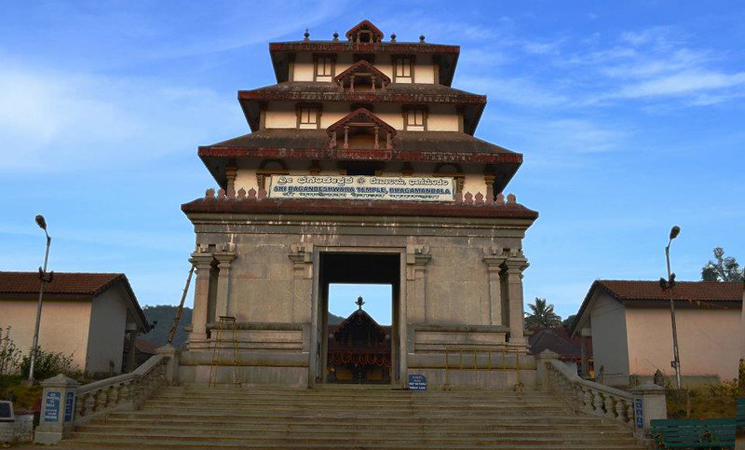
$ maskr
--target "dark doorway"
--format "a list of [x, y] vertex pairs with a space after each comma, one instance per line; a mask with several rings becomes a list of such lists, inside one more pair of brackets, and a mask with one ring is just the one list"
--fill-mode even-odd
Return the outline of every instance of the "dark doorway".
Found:
[[[321, 252], [320, 257], [319, 290], [320, 295], [319, 322], [321, 329], [321, 372], [316, 380], [323, 383], [372, 384], [394, 384], [399, 377], [396, 363], [399, 343], [398, 312], [400, 281], [400, 254]], [[337, 299], [347, 306], [340, 318], [338, 306], [337, 313], [329, 322], [331, 285], [346, 289], [333, 289], [337, 296], [342, 291], [345, 298]], [[381, 289], [374, 289], [378, 295], [370, 295], [365, 301], [363, 293], [370, 292], [371, 284], [381, 288], [389, 295], [380, 295]], [[380, 312], [382, 308], [388, 308], [389, 314]]]

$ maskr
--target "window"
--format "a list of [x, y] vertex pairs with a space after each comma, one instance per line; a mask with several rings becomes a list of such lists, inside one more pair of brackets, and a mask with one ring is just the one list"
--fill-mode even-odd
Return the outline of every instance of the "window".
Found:
[[318, 129], [320, 120], [320, 109], [315, 106], [300, 106], [297, 111], [298, 119], [298, 128], [303, 129]]
[[396, 64], [396, 77], [411, 77], [411, 59], [407, 57], [405, 58], [401, 58], [397, 59]]
[[333, 57], [324, 55], [316, 57], [315, 72], [315, 81], [330, 81], [334, 74], [334, 68], [335, 62]]
[[414, 83], [414, 58], [411, 56], [394, 56], [392, 60], [394, 68], [394, 82], [405, 83]]
[[404, 113], [405, 119], [405, 130], [410, 131], [426, 131], [426, 123], [427, 113], [426, 108], [416, 107], [406, 109]]

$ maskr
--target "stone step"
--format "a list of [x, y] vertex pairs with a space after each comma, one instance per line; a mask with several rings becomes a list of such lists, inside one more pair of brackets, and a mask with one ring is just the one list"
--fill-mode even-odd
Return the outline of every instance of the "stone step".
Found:
[[[601, 436], [597, 436], [586, 438], [579, 436], [489, 436], [482, 436], [467, 438], [438, 435], [428, 435], [421, 433], [370, 436], [356, 436], [352, 437], [331, 435], [315, 436], [288, 434], [278, 438], [270, 437], [258, 437], [234, 435], [206, 436], [189, 431], [183, 432], [161, 433], [149, 432], [145, 434], [125, 432], [112, 433], [78, 432], [73, 433], [74, 437], [83, 440], [94, 440], [100, 442], [107, 442], [112, 440], [125, 439], [131, 442], [150, 442], [154, 440], [201, 443], [206, 446], [222, 443], [238, 445], [260, 444], [279, 441], [289, 443], [321, 445], [326, 444], [346, 444], [352, 447], [368, 445], [393, 444], [401, 445], [405, 443], [418, 444], [432, 442], [449, 448], [453, 445], [459, 445], [465, 443], [476, 446], [495, 445], [528, 446], [578, 444], [599, 444], [606, 440]], [[614, 443], [633, 445], [634, 440], [629, 436], [625, 438], [613, 438]]]
[[419, 410], [436, 409], [444, 411], [498, 411], [506, 413], [513, 411], [533, 411], [537, 410], [554, 412], [565, 411], [565, 407], [558, 404], [526, 403], [517, 402], [500, 404], [466, 403], [453, 404], [445, 402], [428, 403], [416, 402], [411, 402], [393, 405], [377, 405], [373, 402], [369, 403], [357, 403], [323, 404], [298, 401], [292, 402], [256, 402], [239, 400], [232, 402], [212, 402], [208, 401], [200, 402], [175, 402], [153, 401], [147, 403], [146, 408], [153, 409], [167, 410], [185, 408], [193, 408], [219, 410], [229, 409], [234, 410], [253, 410], [257, 409], [274, 410], [296, 409], [301, 408], [311, 410], [322, 410], [331, 409], [335, 410], [374, 411], [384, 412], [399, 410]]
[[581, 426], [604, 429], [608, 427], [617, 427], [616, 423], [593, 417], [582, 418], [571, 415], [567, 417], [557, 417], [553, 415], [534, 415], [527, 418], [523, 417], [483, 417], [475, 422], [473, 417], [461, 418], [442, 416], [433, 417], [404, 415], [369, 418], [358, 415], [348, 415], [340, 420], [338, 416], [328, 417], [313, 415], [307, 415], [289, 414], [284, 416], [271, 418], [260, 415], [235, 415], [211, 414], [207, 413], [196, 415], [188, 413], [165, 415], [155, 413], [123, 412], [110, 414], [106, 421], [111, 422], [119, 422], [172, 423], [194, 424], [207, 423], [229, 424], [260, 423], [301, 425], [306, 424], [331, 424], [339, 427], [372, 425], [380, 427], [396, 426], [402, 424], [409, 424], [409, 426], [441, 425], [449, 425], [463, 427], [471, 427], [475, 424], [502, 428], [514, 426], [529, 426], [537, 428], [546, 427], [552, 428], [570, 426]]
[[430, 443], [418, 442], [409, 444], [364, 442], [358, 444], [349, 442], [337, 443], [324, 442], [318, 443], [302, 443], [294, 441], [254, 442], [232, 442], [210, 441], [206, 443], [187, 440], [173, 440], [149, 438], [144, 441], [111, 436], [106, 439], [78, 437], [74, 442], [67, 444], [66, 448], [88, 448], [96, 450], [134, 450], [179, 449], [186, 448], [231, 450], [248, 449], [283, 450], [292, 449], [315, 450], [326, 450], [339, 449], [348, 450], [355, 447], [370, 450], [440, 450], [486, 448], [496, 450], [524, 450], [528, 449], [563, 450], [640, 450], [641, 447], [625, 443], [574, 443], [562, 444], [529, 442], [523, 443], [496, 444], [491, 442], [481, 444], [470, 442], [443, 443], [435, 442]]
[[403, 422], [397, 419], [378, 419], [373, 421], [362, 418], [343, 422], [324, 420], [313, 417], [293, 417], [286, 421], [282, 421], [263, 418], [254, 418], [248, 422], [245, 418], [192, 416], [173, 417], [141, 416], [135, 414], [131, 418], [112, 415], [106, 420], [99, 420], [83, 426], [106, 425], [130, 427], [153, 426], [166, 426], [195, 428], [204, 425], [220, 428], [247, 428], [285, 429], [289, 428], [302, 429], [318, 429], [329, 428], [334, 430], [351, 429], [381, 428], [407, 431], [414, 426], [421, 429], [436, 428], [436, 429], [481, 430], [488, 428], [522, 431], [572, 431], [590, 429], [594, 432], [609, 432], [620, 430], [616, 424], [603, 422], [599, 419], [587, 421], [579, 418], [564, 419], [557, 418], [547, 422], [527, 423], [523, 418], [487, 419], [475, 423], [473, 420], [428, 420], [421, 418], [410, 418]]
[[[455, 437], [466, 439], [474, 437], [499, 438], [497, 437], [518, 438], [525, 435], [525, 429], [479, 428], [466, 429], [454, 426], [408, 426], [382, 428], [378, 427], [340, 427], [329, 424], [325, 426], [299, 426], [292, 424], [277, 425], [257, 424], [238, 426], [234, 424], [221, 427], [200, 425], [188, 427], [188, 432], [204, 437], [211, 436], [224, 436], [226, 428], [231, 430], [231, 436], [249, 439], [286, 437], [287, 432], [296, 432], [305, 437], [315, 437], [324, 438], [331, 436], [335, 438], [352, 437], [372, 439], [383, 436], [400, 439], [403, 431], [407, 435], [425, 437], [432, 436]], [[631, 432], [612, 429], [599, 433], [595, 430], [589, 430], [585, 428], [574, 429], [532, 429], [530, 433], [532, 437], [560, 437], [565, 440], [567, 435], [580, 440], [597, 439], [600, 434], [603, 438], [626, 439], [631, 438]], [[125, 428], [126, 434], [149, 435], [153, 434], [164, 435], [176, 434], [182, 437], [185, 429], [182, 424], [173, 425], [142, 424], [135, 426], [130, 425]], [[75, 432], [84, 433], [122, 433], [123, 429], [116, 424], [108, 423], [95, 423], [79, 427]]]

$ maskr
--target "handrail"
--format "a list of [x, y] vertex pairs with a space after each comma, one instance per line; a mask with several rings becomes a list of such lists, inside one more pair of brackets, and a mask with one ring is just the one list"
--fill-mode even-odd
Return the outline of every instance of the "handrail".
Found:
[[166, 368], [171, 356], [162, 354], [158, 354], [150, 358], [133, 372], [90, 383], [77, 388], [76, 397], [75, 423], [80, 424], [113, 411], [138, 409], [141, 405], [152, 393], [156, 389], [166, 381]]
[[634, 427], [634, 410], [633, 405], [634, 397], [631, 393], [586, 380], [580, 377], [564, 364], [559, 361], [551, 359], [544, 362], [550, 389], [554, 391], [571, 407], [577, 411], [583, 412], [620, 422], [631, 427]]

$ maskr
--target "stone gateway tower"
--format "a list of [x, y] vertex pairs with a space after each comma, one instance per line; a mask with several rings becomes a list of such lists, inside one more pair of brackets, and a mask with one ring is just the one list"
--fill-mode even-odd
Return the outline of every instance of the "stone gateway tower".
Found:
[[208, 189], [205, 197], [181, 205], [196, 231], [196, 249], [191, 259], [197, 270], [193, 317], [187, 349], [179, 360], [181, 381], [309, 386], [330, 383], [328, 296], [331, 283], [381, 283], [392, 285], [392, 324], [388, 335], [390, 362], [382, 379], [394, 386], [405, 386], [409, 375], [425, 375], [430, 386], [512, 387], [518, 381], [529, 387], [535, 382], [535, 365], [524, 338], [522, 271], [529, 265], [522, 251], [522, 238], [539, 215], [503, 192], [522, 162], [522, 155], [474, 137], [487, 97], [451, 88], [460, 48], [450, 45], [397, 41], [394, 33], [388, 40], [375, 25], [366, 20], [331, 40], [311, 40], [307, 31], [304, 40], [269, 44], [277, 84], [237, 93], [251, 133], [198, 149], [198, 155], [219, 185], [219, 190]]

